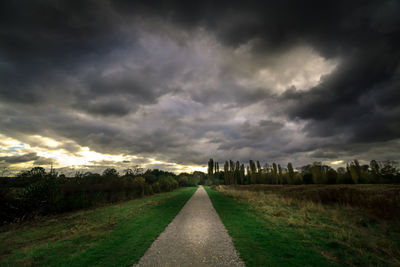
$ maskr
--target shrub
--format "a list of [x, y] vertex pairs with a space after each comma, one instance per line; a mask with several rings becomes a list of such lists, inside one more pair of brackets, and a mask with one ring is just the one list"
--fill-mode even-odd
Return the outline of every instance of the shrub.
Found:
[[144, 178], [142, 177], [135, 177], [133, 181], [133, 188], [137, 196], [143, 196], [145, 195], [145, 191], [146, 183]]
[[62, 193], [60, 184], [57, 178], [45, 177], [33, 183], [26, 188], [23, 194], [23, 198], [25, 203], [28, 210], [34, 210], [40, 213], [46, 213], [53, 212], [59, 209], [61, 203], [62, 197]]
[[156, 182], [152, 184], [152, 189], [154, 193], [160, 193], [161, 191], [161, 187], [159, 182]]

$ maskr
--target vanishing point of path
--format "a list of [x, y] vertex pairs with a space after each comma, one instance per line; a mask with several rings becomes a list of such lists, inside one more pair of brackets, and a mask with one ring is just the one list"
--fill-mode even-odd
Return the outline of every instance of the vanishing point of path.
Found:
[[165, 230], [153, 243], [136, 266], [167, 266], [171, 267], [178, 266], [245, 266], [234, 247], [231, 238], [228, 234], [226, 229], [215, 210], [206, 192], [201, 185], [195, 193]]

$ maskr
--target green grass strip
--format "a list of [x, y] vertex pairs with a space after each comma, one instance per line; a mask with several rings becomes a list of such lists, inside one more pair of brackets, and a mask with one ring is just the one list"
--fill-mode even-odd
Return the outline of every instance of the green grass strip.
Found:
[[[137, 263], [152, 243], [179, 212], [187, 201], [193, 194], [197, 188], [191, 187], [177, 190], [173, 192], [160, 194], [139, 199], [83, 212], [84, 218], [81, 213], [75, 217], [67, 219], [62, 219], [54, 225], [43, 227], [36, 225], [22, 231], [10, 232], [1, 240], [5, 242], [11, 238], [18, 239], [20, 243], [35, 242], [38, 244], [14, 250], [12, 255], [8, 255], [0, 260], [0, 266], [24, 266], [28, 265], [39, 266], [130, 266]], [[76, 225], [84, 227], [83, 218], [93, 224], [98, 221], [99, 229], [85, 233], [80, 232], [72, 237], [52, 241], [57, 233], [71, 229]], [[39, 241], [39, 235], [45, 235], [44, 230], [48, 232], [54, 232], [45, 243]], [[10, 245], [14, 244], [10, 240]]]
[[239, 252], [241, 257], [245, 262], [247, 267], [256, 266], [335, 266], [330, 262], [311, 246], [304, 243], [299, 240], [299, 236], [295, 229], [270, 224], [265, 218], [261, 212], [256, 210], [244, 201], [239, 201], [206, 187], [206, 190], [217, 212], [232, 238], [235, 247]]

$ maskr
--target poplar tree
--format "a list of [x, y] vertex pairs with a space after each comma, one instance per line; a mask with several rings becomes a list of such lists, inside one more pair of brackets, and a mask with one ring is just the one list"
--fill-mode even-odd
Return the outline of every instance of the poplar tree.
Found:
[[253, 160], [249, 160], [250, 170], [250, 183], [255, 184], [256, 182], [256, 166]]
[[231, 159], [229, 162], [229, 183], [232, 184], [234, 183], [234, 175], [235, 165], [233, 161]]
[[228, 185], [229, 183], [229, 164], [227, 160], [224, 165], [224, 176], [225, 184]]
[[246, 178], [247, 176], [246, 180], [246, 184], [250, 184], [250, 170], [249, 166], [246, 166], [247, 175]]
[[277, 167], [276, 163], [273, 163], [273, 175], [274, 181], [273, 181], [276, 185], [278, 182], [278, 174]]
[[240, 169], [240, 184], [244, 184], [245, 176], [245, 169], [244, 164], [241, 164]]
[[259, 161], [257, 159], [256, 165], [257, 163], [257, 172], [260, 173], [261, 173], [261, 166]]
[[212, 158], [208, 161], [208, 175], [211, 177], [213, 174], [214, 166], [214, 162]]
[[238, 160], [235, 165], [234, 178], [234, 183], [236, 184], [240, 184], [240, 163]]
[[294, 172], [293, 168], [292, 163], [289, 162], [287, 166], [288, 172], [288, 183], [290, 184], [294, 184]]
[[278, 165], [278, 172], [279, 176], [278, 174], [279, 180], [279, 184], [282, 184], [282, 169], [279, 163]]

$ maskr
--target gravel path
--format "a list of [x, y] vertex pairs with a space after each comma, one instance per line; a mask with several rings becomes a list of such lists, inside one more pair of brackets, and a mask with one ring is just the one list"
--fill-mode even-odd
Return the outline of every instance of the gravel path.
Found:
[[156, 239], [136, 266], [167, 266], [171, 267], [180, 266], [245, 266], [239, 257], [233, 245], [232, 241], [214, 208], [204, 188], [200, 186], [195, 193], [161, 235]]

